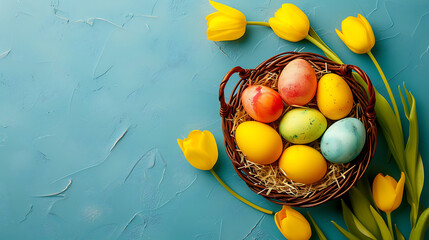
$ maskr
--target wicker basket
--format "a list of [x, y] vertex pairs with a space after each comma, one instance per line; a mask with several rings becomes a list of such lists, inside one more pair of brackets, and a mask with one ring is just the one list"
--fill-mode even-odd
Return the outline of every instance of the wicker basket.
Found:
[[[267, 59], [254, 69], [244, 69], [240, 67], [235, 67], [226, 74], [220, 85], [219, 93], [220, 109], [220, 114], [222, 118], [222, 126], [226, 151], [230, 158], [236, 172], [246, 183], [250, 189], [271, 201], [275, 203], [299, 207], [312, 207], [323, 203], [331, 199], [337, 198], [344, 194], [361, 178], [368, 166], [374, 154], [376, 146], [376, 130], [374, 104], [375, 104], [375, 96], [373, 87], [367, 75], [358, 67], [351, 65], [340, 65], [320, 55], [312, 53], [308, 53], [286, 52]], [[260, 78], [272, 74], [279, 74], [288, 63], [293, 60], [299, 58], [304, 59], [311, 63], [314, 68], [322, 69], [326, 72], [335, 73], [343, 77], [350, 87], [354, 97], [355, 105], [359, 104], [358, 118], [362, 121], [366, 129], [366, 140], [364, 148], [358, 157], [347, 165], [348, 170], [333, 184], [329, 185], [324, 188], [305, 196], [296, 196], [283, 192], [279, 192], [275, 190], [269, 191], [263, 191], [267, 187], [257, 182], [247, 168], [243, 167], [243, 160], [234, 138], [234, 117], [239, 107], [242, 108], [240, 101], [242, 92], [250, 85]], [[240, 79], [233, 89], [228, 102], [226, 104], [224, 91], [229, 78], [235, 73], [239, 73]], [[368, 92], [358, 83], [352, 78], [352, 70], [361, 76], [368, 86]], [[306, 107], [318, 108], [316, 104], [313, 104]]]

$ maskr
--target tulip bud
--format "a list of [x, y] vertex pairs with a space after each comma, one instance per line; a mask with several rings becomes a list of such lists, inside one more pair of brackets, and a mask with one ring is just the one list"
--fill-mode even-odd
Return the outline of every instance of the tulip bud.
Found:
[[399, 207], [401, 203], [402, 199], [405, 180], [405, 175], [402, 171], [400, 180], [398, 182], [389, 175], [383, 176], [381, 173], [376, 176], [373, 183], [373, 194], [374, 200], [378, 208], [384, 212], [389, 213], [393, 211]]
[[312, 234], [310, 224], [302, 214], [288, 206], [283, 205], [282, 209], [274, 215], [276, 225], [282, 234], [289, 240], [309, 240]]
[[235, 40], [243, 36], [245, 32], [247, 22], [244, 14], [237, 10], [226, 5], [218, 3], [213, 1], [209, 1], [212, 6], [219, 11], [209, 14], [206, 18], [208, 27], [207, 32], [207, 39], [214, 41], [226, 41]]
[[340, 38], [346, 45], [350, 50], [358, 54], [368, 53], [371, 50], [375, 43], [375, 39], [373, 31], [369, 23], [362, 15], [358, 14], [358, 17], [354, 17], [350, 16], [342, 21], [342, 32], [336, 29], [335, 28], [336, 32]]
[[183, 139], [177, 139], [178, 144], [183, 152], [186, 159], [192, 166], [201, 170], [211, 170], [216, 163], [218, 158], [218, 151], [216, 142], [214, 137], [212, 133], [208, 131], [204, 131], [202, 132], [198, 130], [194, 130], [189, 133], [188, 138]]
[[269, 24], [275, 33], [279, 37], [292, 42], [297, 42], [303, 39], [308, 35], [310, 24], [308, 19], [304, 12], [303, 12], [296, 6], [290, 3], [285, 3], [287, 4], [283, 4], [281, 8], [277, 10], [274, 17], [269, 19]]

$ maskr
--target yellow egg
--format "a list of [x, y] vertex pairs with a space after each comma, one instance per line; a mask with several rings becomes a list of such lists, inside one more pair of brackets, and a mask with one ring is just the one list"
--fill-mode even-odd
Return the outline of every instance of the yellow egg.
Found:
[[325, 75], [320, 79], [318, 83], [317, 96], [317, 104], [320, 111], [324, 116], [332, 120], [337, 120], [346, 117], [350, 112], [353, 107], [353, 95], [350, 88], [346, 82], [340, 76], [336, 74], [331, 73]]
[[288, 178], [296, 182], [306, 184], [311, 184], [316, 182], [320, 180], [324, 177], [327, 170], [327, 165], [326, 161], [320, 152], [311, 147], [304, 145], [294, 145], [287, 148], [283, 153], [279, 161], [279, 166], [284, 172]]
[[260, 164], [269, 164], [275, 162], [279, 158], [282, 153], [283, 147], [282, 140], [279, 134], [271, 127], [265, 124], [259, 122], [253, 121], [248, 121], [240, 124], [237, 128], [235, 133], [235, 137], [237, 144], [239, 148], [249, 161]]

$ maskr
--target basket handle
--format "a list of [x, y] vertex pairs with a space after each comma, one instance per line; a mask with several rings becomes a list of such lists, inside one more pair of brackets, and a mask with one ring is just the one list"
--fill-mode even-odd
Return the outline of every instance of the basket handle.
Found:
[[235, 66], [237, 67], [232, 68], [224, 77], [220, 85], [219, 92], [219, 99], [221, 107], [220, 108], [220, 114], [222, 118], [225, 118], [230, 112], [232, 107], [228, 104], [226, 103], [225, 99], [225, 95], [224, 91], [227, 83], [232, 75], [238, 72], [241, 79], [245, 79], [249, 77], [250, 75], [250, 70], [241, 68], [240, 66]]
[[366, 113], [365, 113], [368, 119], [371, 123], [375, 122], [376, 113], [374, 108], [376, 99], [375, 95], [375, 91], [373, 86], [369, 78], [365, 72], [358, 67], [353, 65], [341, 65], [340, 70], [342, 73], [351, 77], [352, 77], [352, 70], [354, 71], [361, 76], [363, 80], [367, 85], [368, 92], [369, 96], [369, 100], [368, 105], [366, 109]]

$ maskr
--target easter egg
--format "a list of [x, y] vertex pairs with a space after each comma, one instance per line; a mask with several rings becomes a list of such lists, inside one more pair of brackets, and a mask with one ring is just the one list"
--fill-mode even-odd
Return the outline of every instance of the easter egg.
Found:
[[301, 59], [297, 59], [288, 63], [281, 73], [278, 79], [278, 90], [281, 97], [288, 105], [298, 105], [302, 106], [306, 104], [312, 100], [316, 93], [317, 87], [317, 81], [316, 74], [314, 70], [310, 64], [305, 60]]
[[240, 124], [237, 128], [235, 133], [235, 137], [238, 148], [239, 148], [249, 161], [260, 164], [268, 164], [272, 163], [278, 159], [282, 153], [283, 147], [282, 139], [278, 133], [271, 127], [263, 123], [255, 121], [248, 121]]
[[287, 112], [283, 117], [279, 125], [279, 131], [283, 138], [292, 143], [297, 144], [304, 144], [309, 143], [317, 139], [322, 136], [327, 127], [327, 120], [318, 110], [309, 108], [297, 108]]
[[343, 78], [336, 74], [331, 73], [323, 76], [319, 81], [317, 90], [317, 94], [316, 98], [318, 107], [322, 114], [328, 118], [333, 120], [337, 120], [345, 117], [349, 114], [353, 107], [353, 97], [352, 92], [349, 86]]
[[299, 183], [310, 184], [314, 183], [320, 180], [324, 177], [327, 170], [327, 164], [321, 153], [311, 147], [304, 145], [294, 145], [285, 149], [279, 161], [279, 166], [283, 171], [289, 179]]
[[346, 118], [338, 121], [331, 125], [326, 131], [322, 137], [320, 145], [321, 152], [325, 158], [329, 161], [333, 163], [347, 163], [351, 161], [357, 157], [362, 150], [364, 146], [366, 138], [366, 131], [364, 126], [362, 122], [355, 118]]
[[281, 115], [283, 111], [283, 102], [280, 96], [277, 92], [270, 88], [265, 86], [258, 85], [254, 85], [247, 88], [243, 91], [241, 99], [244, 110], [255, 120], [266, 123], [272, 122], [278, 119]]

